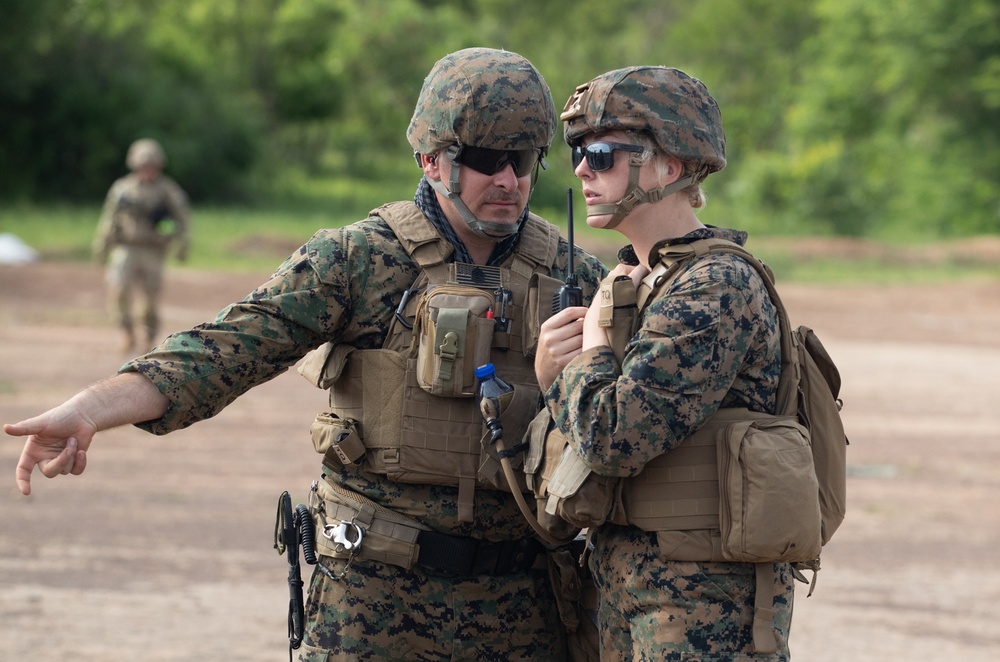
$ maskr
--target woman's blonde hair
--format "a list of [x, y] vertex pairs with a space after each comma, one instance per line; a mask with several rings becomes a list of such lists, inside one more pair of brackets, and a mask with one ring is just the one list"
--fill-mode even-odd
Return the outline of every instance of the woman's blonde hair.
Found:
[[[660, 186], [667, 174], [668, 165], [666, 158], [673, 156], [659, 150], [656, 143], [651, 136], [643, 132], [627, 130], [626, 132], [633, 144], [643, 147], [645, 151], [639, 156], [639, 161], [644, 163], [653, 158]], [[681, 161], [683, 169], [681, 177], [695, 175], [695, 180], [690, 185], [678, 191], [687, 195], [689, 202], [694, 209], [703, 208], [707, 203], [707, 197], [700, 185], [708, 173], [704, 165], [698, 163]]]

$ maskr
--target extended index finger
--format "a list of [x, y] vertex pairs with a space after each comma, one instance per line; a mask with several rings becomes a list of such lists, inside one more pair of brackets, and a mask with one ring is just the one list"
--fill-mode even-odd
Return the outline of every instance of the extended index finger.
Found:
[[31, 493], [30, 481], [32, 472], [38, 462], [26, 454], [23, 451], [15, 470], [15, 477], [16, 483], [22, 494], [26, 496]]

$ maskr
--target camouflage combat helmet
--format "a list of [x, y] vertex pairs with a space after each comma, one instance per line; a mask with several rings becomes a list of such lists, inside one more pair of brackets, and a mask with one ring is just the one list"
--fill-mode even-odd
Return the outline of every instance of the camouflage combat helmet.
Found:
[[457, 159], [465, 146], [502, 151], [537, 151], [538, 163], [542, 165], [558, 123], [550, 91], [542, 76], [528, 60], [513, 52], [484, 48], [468, 48], [445, 56], [436, 63], [424, 82], [406, 135], [419, 164], [421, 155], [432, 155], [444, 150], [452, 165], [449, 186], [440, 181], [429, 181], [432, 187], [451, 201], [474, 232], [483, 237], [498, 239], [518, 231], [516, 226], [479, 221], [461, 199], [458, 179], [461, 166]]
[[528, 60], [513, 52], [483, 48], [468, 48], [445, 56], [436, 63], [424, 81], [407, 134], [410, 144], [417, 153], [429, 155], [452, 144], [468, 145], [499, 150], [548, 149], [556, 130], [556, 114], [550, 91], [542, 76]]
[[146, 165], [155, 164], [162, 166], [166, 163], [166, 156], [161, 146], [156, 140], [147, 138], [137, 140], [131, 145], [127, 153], [126, 160], [127, 167], [131, 170], [136, 170]]
[[637, 203], [656, 201], [725, 167], [725, 137], [719, 107], [702, 82], [677, 69], [657, 66], [638, 66], [609, 71], [578, 87], [566, 104], [560, 118], [564, 123], [564, 140], [571, 146], [577, 145], [585, 134], [613, 131], [635, 131], [649, 135], [662, 151], [684, 162], [701, 165], [696, 175], [689, 175], [658, 191], [645, 192], [638, 187], [638, 156], [632, 156], [628, 191], [623, 199], [614, 205], [597, 205], [588, 209], [588, 215], [614, 214], [612, 221], [604, 227], [614, 227]]

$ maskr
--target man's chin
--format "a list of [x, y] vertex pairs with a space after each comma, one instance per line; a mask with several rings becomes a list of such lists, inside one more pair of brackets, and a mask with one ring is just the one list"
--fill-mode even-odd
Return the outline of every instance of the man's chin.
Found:
[[512, 213], [495, 214], [484, 213], [482, 216], [477, 214], [477, 218], [482, 221], [488, 223], [492, 223], [500, 225], [516, 225], [520, 218], [524, 210], [519, 210], [516, 215], [512, 215]]

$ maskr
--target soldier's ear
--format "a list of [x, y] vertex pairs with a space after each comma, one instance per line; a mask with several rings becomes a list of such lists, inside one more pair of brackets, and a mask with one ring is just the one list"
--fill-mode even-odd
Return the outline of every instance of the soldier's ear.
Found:
[[436, 155], [420, 155], [420, 164], [425, 174], [429, 179], [436, 180], [441, 180], [442, 176]]

